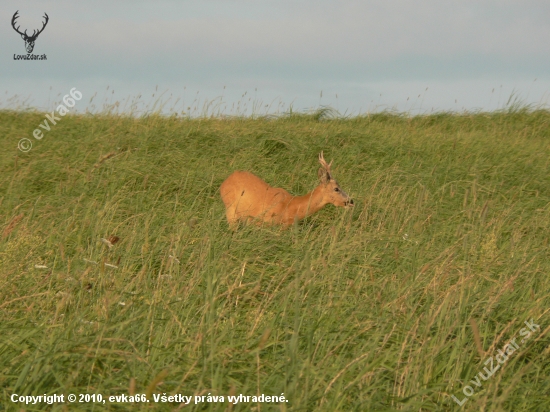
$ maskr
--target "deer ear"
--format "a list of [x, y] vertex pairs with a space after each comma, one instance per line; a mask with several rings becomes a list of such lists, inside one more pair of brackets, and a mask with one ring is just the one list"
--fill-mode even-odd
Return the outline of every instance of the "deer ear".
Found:
[[318, 169], [318, 176], [321, 182], [321, 183], [326, 184], [330, 180], [330, 176], [326, 170], [322, 167]]

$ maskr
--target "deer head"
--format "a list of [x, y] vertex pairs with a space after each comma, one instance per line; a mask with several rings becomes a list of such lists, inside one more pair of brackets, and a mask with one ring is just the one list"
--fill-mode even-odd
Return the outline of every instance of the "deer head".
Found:
[[319, 155], [319, 160], [321, 167], [318, 171], [318, 176], [321, 182], [320, 186], [323, 187], [323, 199], [325, 203], [330, 203], [336, 206], [347, 207], [353, 207], [354, 203], [350, 196], [340, 188], [336, 180], [332, 177], [330, 169], [332, 161], [327, 164], [323, 156], [323, 151]]
[[12, 26], [17, 33], [19, 33], [25, 42], [25, 46], [28, 53], [32, 53], [34, 46], [36, 40], [39, 34], [43, 31], [47, 24], [49, 20], [48, 14], [44, 13], [45, 23], [44, 21], [43, 26], [39, 31], [34, 30], [32, 35], [28, 37], [26, 29], [25, 32], [18, 31], [20, 26], [15, 27], [16, 21], [18, 17], [18, 10], [13, 16], [12, 21]]

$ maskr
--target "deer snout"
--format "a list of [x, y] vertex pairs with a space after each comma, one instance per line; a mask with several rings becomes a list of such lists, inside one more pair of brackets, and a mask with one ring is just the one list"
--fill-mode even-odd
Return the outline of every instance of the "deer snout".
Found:
[[346, 201], [345, 200], [344, 205], [346, 207], [352, 207], [354, 206], [354, 202], [353, 199], [350, 199]]

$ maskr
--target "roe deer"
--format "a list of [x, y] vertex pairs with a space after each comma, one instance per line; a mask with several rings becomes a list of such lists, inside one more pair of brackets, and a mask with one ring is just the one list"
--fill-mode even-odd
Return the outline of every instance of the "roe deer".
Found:
[[319, 155], [319, 161], [322, 167], [317, 171], [321, 183], [311, 192], [302, 196], [293, 196], [282, 188], [274, 188], [252, 173], [241, 171], [235, 171], [220, 185], [220, 193], [226, 208], [226, 216], [231, 228], [235, 229], [239, 221], [247, 221], [256, 219], [256, 223], [281, 224], [286, 228], [296, 221], [311, 215], [330, 203], [336, 206], [345, 207], [350, 207], [354, 205], [353, 201], [348, 194], [341, 190], [338, 184], [331, 174], [330, 169], [332, 161], [327, 165], [322, 151]]

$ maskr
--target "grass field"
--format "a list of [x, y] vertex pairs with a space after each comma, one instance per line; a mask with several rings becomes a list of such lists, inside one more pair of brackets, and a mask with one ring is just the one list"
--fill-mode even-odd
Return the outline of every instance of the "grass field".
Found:
[[[440, 114], [412, 117], [386, 113], [346, 119], [323, 118], [324, 111], [311, 115], [291, 115], [275, 119], [228, 118], [186, 119], [153, 115], [136, 118], [111, 115], [67, 115], [37, 142], [31, 134], [44, 120], [44, 113], [0, 111], [0, 232], [0, 397], [4, 410], [45, 410], [52, 406], [12, 403], [10, 396], [56, 394], [148, 395], [151, 403], [83, 403], [56, 405], [53, 410], [179, 410], [240, 411], [550, 411], [550, 377], [549, 346], [550, 314], [550, 111], [521, 109], [491, 113]], [[247, 170], [294, 194], [304, 194], [317, 186], [317, 155], [322, 149], [327, 160], [334, 159], [333, 171], [340, 184], [356, 201], [353, 211], [328, 206], [288, 230], [251, 226], [229, 231], [218, 187], [233, 170]], [[227, 396], [285, 395], [286, 403], [231, 403]], [[514, 337], [517, 348], [490, 378], [484, 369]], [[154, 394], [204, 396], [204, 403], [154, 403]], [[16, 149], [20, 137], [32, 138], [34, 146], [27, 154]], [[121, 238], [112, 248], [100, 239], [115, 236]], [[525, 337], [525, 322], [540, 324]], [[207, 402], [209, 396], [224, 396], [224, 402]]]

